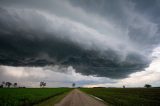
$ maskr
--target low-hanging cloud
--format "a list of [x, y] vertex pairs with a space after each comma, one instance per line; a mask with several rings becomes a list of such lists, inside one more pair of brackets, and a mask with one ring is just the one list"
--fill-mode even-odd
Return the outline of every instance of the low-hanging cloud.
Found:
[[[93, 75], [106, 77], [113, 78], [122, 78], [136, 71], [142, 70], [150, 63], [148, 55], [151, 53], [147, 52], [153, 49], [155, 45], [157, 45], [159, 40], [158, 33], [159, 29], [158, 25], [138, 13], [134, 9], [134, 5], [132, 8], [125, 6], [128, 10], [123, 7], [121, 11], [126, 17], [121, 17], [122, 21], [126, 18], [127, 23], [120, 24], [113, 15], [113, 19], [109, 16], [105, 15], [97, 14], [97, 11], [92, 11], [82, 6], [83, 9], [81, 9], [81, 5], [75, 6], [75, 3], [68, 1], [53, 1], [47, 0], [48, 4], [53, 4], [53, 9], [51, 5], [47, 6], [42, 5], [43, 1], [40, 0], [36, 5], [33, 5], [35, 1], [31, 1], [26, 3], [25, 1], [17, 2], [17, 4], [13, 3], [6, 2], [2, 0], [0, 11], [0, 64], [4, 65], [19, 66], [35, 66], [58, 65], [64, 67], [72, 66], [77, 70], [75, 71], [87, 75]], [[91, 8], [94, 5], [89, 4]], [[131, 1], [129, 5], [133, 5]], [[116, 5], [122, 5], [121, 3]], [[92, 13], [88, 13], [89, 10]]]

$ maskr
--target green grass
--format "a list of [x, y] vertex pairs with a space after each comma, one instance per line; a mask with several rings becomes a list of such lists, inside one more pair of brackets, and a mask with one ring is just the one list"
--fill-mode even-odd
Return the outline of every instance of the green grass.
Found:
[[115, 106], [160, 106], [160, 89], [158, 88], [148, 88], [150, 89], [144, 88], [124, 88], [126, 89], [120, 88], [83, 88], [79, 89], [87, 93], [98, 97], [102, 99], [109, 104]]
[[53, 106], [61, 101], [69, 92], [67, 92], [63, 93], [63, 94], [52, 97], [44, 101], [39, 103], [40, 104], [33, 105], [36, 106]]
[[28, 106], [40, 103], [41, 102], [54, 97], [55, 96], [60, 95], [64, 93], [68, 92], [72, 89], [66, 88], [1, 88], [0, 91], [0, 106]]

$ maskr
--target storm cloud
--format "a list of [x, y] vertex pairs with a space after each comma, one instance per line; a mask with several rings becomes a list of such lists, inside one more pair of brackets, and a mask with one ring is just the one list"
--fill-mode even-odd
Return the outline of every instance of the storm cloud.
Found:
[[[160, 40], [159, 31], [159, 19], [153, 17], [158, 17], [156, 12], [150, 17], [151, 11], [155, 11], [160, 8], [157, 1], [155, 1], [150, 8], [146, 9], [147, 2], [144, 7], [139, 1], [130, 1], [126, 0], [120, 1], [102, 0], [98, 1], [90, 0], [71, 1], [45, 0], [47, 1], [39, 0], [34, 0], [30, 1], [18, 0], [11, 1], [7, 0], [1, 0], [0, 3], [0, 65], [17, 66], [22, 66], [31, 67], [36, 66], [40, 67], [57, 65], [63, 68], [64, 67], [72, 66], [76, 72], [86, 75], [93, 75], [102, 77], [117, 78], [123, 78], [134, 72], [141, 71], [151, 62], [150, 55], [155, 47], [158, 46]], [[61, 72], [65, 72], [60, 70], [59, 70]]]

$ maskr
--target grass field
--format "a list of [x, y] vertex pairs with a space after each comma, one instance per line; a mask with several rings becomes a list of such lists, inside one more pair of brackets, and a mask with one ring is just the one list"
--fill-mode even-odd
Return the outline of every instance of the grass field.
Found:
[[160, 106], [160, 89], [158, 88], [148, 88], [150, 89], [144, 88], [124, 88], [126, 89], [120, 88], [83, 88], [79, 89], [87, 93], [98, 97], [102, 99], [111, 105], [116, 106]]
[[[81, 90], [87, 93], [98, 97], [102, 99], [108, 103], [109, 104], [115, 106], [160, 106], [160, 89], [158, 88], [148, 88], [150, 89], [142, 88], [124, 88], [126, 89], [120, 88], [82, 88], [79, 90]], [[62, 99], [65, 93], [66, 94], [71, 90], [73, 89], [68, 88], [3, 88], [1, 89], [0, 90], [0, 106], [28, 106], [38, 104], [40, 103], [41, 104], [37, 106], [43, 106], [43, 104], [47, 104], [53, 102], [56, 97]], [[59, 95], [62, 95], [62, 97], [59, 97]]]
[[36, 104], [46, 100], [55, 96], [60, 95], [67, 92], [71, 90], [72, 89], [66, 88], [1, 88], [0, 91], [0, 106], [28, 106]]

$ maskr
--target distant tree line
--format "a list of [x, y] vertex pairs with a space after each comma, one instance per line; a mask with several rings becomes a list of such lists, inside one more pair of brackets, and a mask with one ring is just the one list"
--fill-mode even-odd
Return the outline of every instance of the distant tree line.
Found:
[[[23, 86], [18, 86], [18, 83], [14, 83], [8, 82], [3, 81], [0, 85], [0, 88], [27, 88]], [[43, 88], [46, 86], [46, 83], [41, 81], [40, 83], [40, 87]]]
[[12, 87], [17, 88], [18, 86], [18, 84], [17, 83], [5, 82], [4, 81], [0, 84], [0, 88], [8, 88]]
[[[26, 88], [24, 87], [18, 86], [18, 83], [14, 83], [8, 82], [3, 81], [0, 85], [0, 88], [12, 88], [10, 87], [15, 88]], [[46, 82], [41, 81], [40, 84], [40, 88], [44, 88], [46, 86]], [[153, 86], [149, 84], [145, 84], [144, 87], [147, 88], [151, 88]], [[72, 83], [72, 87], [74, 88], [76, 84], [74, 83]], [[123, 87], [124, 88], [126, 88], [124, 84]]]

